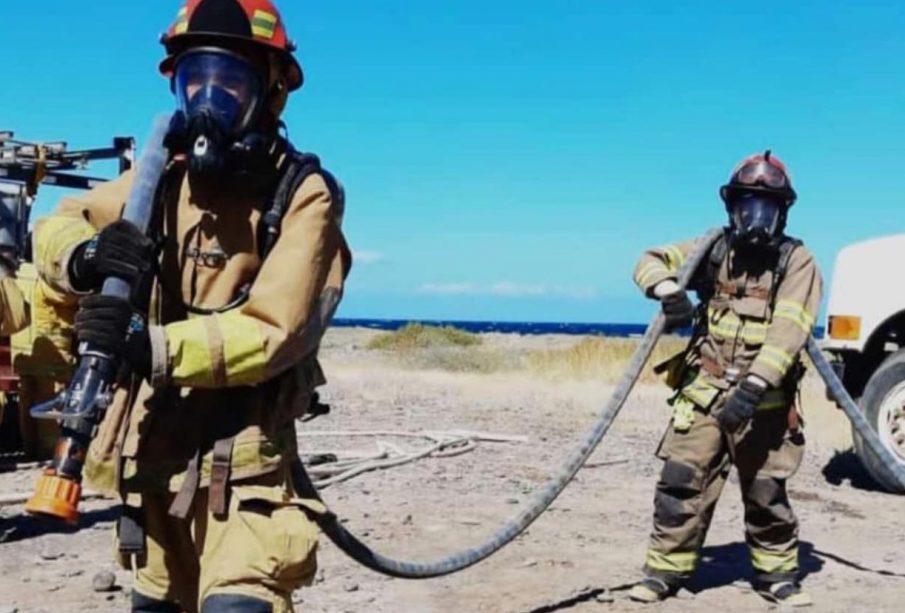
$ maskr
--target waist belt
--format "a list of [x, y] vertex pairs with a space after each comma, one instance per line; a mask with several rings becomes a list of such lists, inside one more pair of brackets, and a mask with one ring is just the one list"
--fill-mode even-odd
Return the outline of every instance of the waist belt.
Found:
[[719, 379], [724, 380], [730, 383], [736, 383], [742, 379], [748, 372], [748, 367], [743, 368], [737, 367], [726, 367], [714, 360], [705, 356], [701, 356], [701, 368], [709, 374]]
[[[786, 391], [782, 386], [778, 388], [771, 388], [765, 394], [758, 408], [760, 410], [766, 410], [790, 407], [790, 428], [794, 431], [800, 427], [797, 411], [794, 402], [790, 402]], [[733, 384], [737, 383], [748, 373], [749, 367], [725, 367], [712, 359], [701, 355], [701, 369], [713, 376]]]

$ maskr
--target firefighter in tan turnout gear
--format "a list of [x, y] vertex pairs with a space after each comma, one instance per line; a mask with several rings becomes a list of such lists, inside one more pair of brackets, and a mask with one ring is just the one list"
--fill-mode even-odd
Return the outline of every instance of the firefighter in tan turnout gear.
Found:
[[[179, 108], [166, 143], [174, 155], [158, 190], [157, 215], [149, 238], [120, 218], [134, 174], [129, 173], [82, 196], [65, 200], [37, 229], [36, 260], [41, 276], [70, 304], [80, 304], [75, 322], [78, 339], [121, 355], [131, 368], [131, 378], [121, 383], [88, 454], [84, 475], [92, 487], [119, 492], [125, 505], [116, 535], [121, 562], [137, 571], [132, 611], [270, 612], [292, 610], [291, 592], [314, 580], [318, 534], [308, 514], [322, 510], [318, 502], [300, 499], [289, 483], [289, 464], [298, 457], [295, 422], [309, 407], [315, 386], [325, 382], [316, 360], [316, 349], [339, 301], [352, 258], [341, 232], [342, 189], [314, 156], [298, 154], [279, 133], [279, 119], [289, 93], [302, 85], [302, 73], [277, 8], [268, 0], [189, 0], [164, 38], [168, 55], [160, 70], [170, 78]], [[134, 282], [131, 301], [98, 295], [103, 279], [111, 275]], [[134, 310], [147, 310], [148, 327], [135, 326]]]
[[655, 494], [654, 526], [645, 564], [645, 577], [630, 592], [631, 599], [653, 603], [675, 594], [695, 571], [715, 506], [733, 464], [737, 468], [745, 510], [746, 538], [754, 571], [754, 588], [765, 598], [790, 605], [807, 606], [811, 601], [798, 582], [798, 523], [786, 493], [786, 481], [798, 470], [804, 451], [802, 422], [794, 400], [802, 371], [800, 355], [812, 331], [821, 299], [822, 281], [815, 259], [801, 242], [784, 234], [788, 210], [797, 198], [784, 164], [769, 152], [744, 159], [721, 191], [731, 223], [691, 282], [702, 301], [697, 309], [676, 282], [677, 272], [697, 243], [689, 241], [646, 251], [636, 267], [634, 280], [647, 296], [661, 300], [668, 331], [695, 324], [688, 350], [664, 365], [675, 393], [671, 400], [673, 419], [656, 455], [665, 461]]

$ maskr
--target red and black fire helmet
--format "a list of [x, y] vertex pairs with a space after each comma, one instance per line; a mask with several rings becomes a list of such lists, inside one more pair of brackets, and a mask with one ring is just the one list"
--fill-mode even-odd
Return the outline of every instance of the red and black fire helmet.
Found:
[[289, 38], [281, 16], [274, 3], [269, 0], [188, 0], [178, 13], [176, 20], [161, 39], [168, 55], [159, 66], [163, 75], [171, 77], [178, 56], [185, 51], [195, 47], [226, 45], [241, 47], [246, 44], [274, 53], [282, 64], [287, 88], [291, 91], [301, 87], [304, 80], [303, 70], [294, 55], [296, 46]]

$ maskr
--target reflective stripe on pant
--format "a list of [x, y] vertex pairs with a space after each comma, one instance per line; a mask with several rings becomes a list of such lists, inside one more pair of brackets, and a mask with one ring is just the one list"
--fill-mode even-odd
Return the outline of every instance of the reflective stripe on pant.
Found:
[[722, 434], [714, 417], [695, 410], [692, 426], [685, 432], [677, 432], [670, 426], [656, 455], [665, 461], [656, 489], [654, 526], [644, 570], [649, 574], [673, 581], [683, 580], [694, 572], [716, 505], [733, 463], [738, 467], [745, 512], [746, 537], [752, 556], [752, 562], [759, 579], [771, 581], [793, 578], [797, 571], [798, 522], [790, 506], [786, 491], [786, 480], [794, 474], [802, 459], [804, 443], [801, 433], [789, 434], [786, 411], [760, 411], [750, 426], [730, 439]]
[[298, 504], [291, 500], [292, 494], [281, 474], [270, 475], [231, 485], [228, 510], [224, 517], [213, 516], [208, 510], [208, 491], [198, 490], [189, 520], [181, 520], [168, 515], [173, 494], [142, 494], [148, 548], [146, 565], [137, 572], [136, 592], [153, 600], [180, 604], [182, 610], [192, 613], [199, 611], [199, 604], [216, 595], [225, 598], [241, 597], [269, 604], [275, 613], [292, 612], [291, 595], [293, 591], [312, 582], [316, 569], [317, 532], [315, 526]]

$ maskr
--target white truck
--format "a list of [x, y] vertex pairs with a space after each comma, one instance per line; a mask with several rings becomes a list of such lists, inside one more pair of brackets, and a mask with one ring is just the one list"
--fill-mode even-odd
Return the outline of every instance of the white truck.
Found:
[[[897, 281], [899, 263], [905, 255], [905, 234], [869, 240], [853, 244], [841, 250], [837, 257], [830, 293], [825, 337], [821, 345], [825, 352], [834, 355], [837, 372], [852, 397], [856, 399], [871, 425], [876, 429], [882, 443], [905, 465], [905, 283]], [[856, 453], [872, 477], [886, 489], [899, 493], [905, 492], [855, 432], [854, 445]]]

